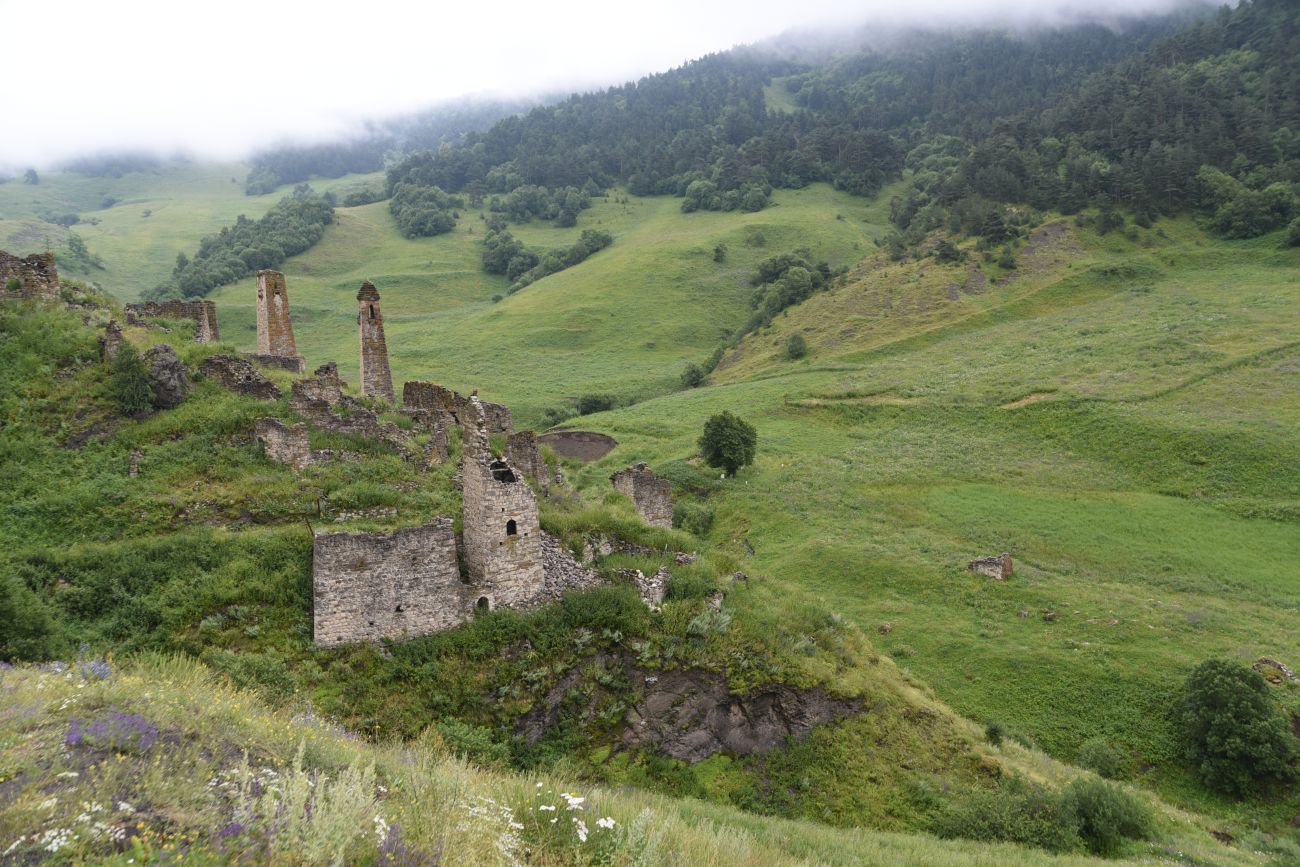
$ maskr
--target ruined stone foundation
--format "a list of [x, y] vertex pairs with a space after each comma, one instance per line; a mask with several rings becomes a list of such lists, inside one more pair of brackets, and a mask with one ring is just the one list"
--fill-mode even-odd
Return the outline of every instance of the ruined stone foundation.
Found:
[[673, 508], [671, 483], [658, 477], [642, 462], [613, 474], [610, 478], [615, 489], [631, 498], [638, 512], [647, 523], [653, 526], [672, 528]]
[[[0, 297], [19, 298], [33, 300], [55, 300], [59, 298], [60, 284], [53, 253], [39, 253], [19, 258], [0, 250]], [[11, 287], [11, 283], [16, 283], [16, 289]]]

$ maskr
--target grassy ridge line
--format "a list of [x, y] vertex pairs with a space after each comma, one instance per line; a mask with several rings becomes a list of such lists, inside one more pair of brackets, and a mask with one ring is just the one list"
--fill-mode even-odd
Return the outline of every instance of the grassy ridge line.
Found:
[[[1086, 857], [1056, 856], [1012, 846], [940, 841], [924, 836], [831, 829], [814, 823], [764, 818], [694, 801], [676, 801], [632, 790], [589, 790], [553, 777], [512, 775], [478, 769], [452, 758], [435, 734], [406, 745], [368, 745], [315, 716], [269, 711], [248, 693], [228, 688], [195, 662], [175, 657], [143, 656], [64, 670], [0, 669], [0, 684], [14, 713], [0, 714], [0, 739], [8, 745], [2, 770], [9, 784], [0, 807], [0, 840], [13, 847], [45, 848], [64, 831], [60, 857], [76, 859], [103, 852], [105, 836], [122, 827], [128, 852], [102, 863], [127, 863], [128, 855], [150, 862], [181, 852], [199, 860], [229, 860], [242, 852], [272, 863], [309, 863], [337, 858], [369, 861], [394, 825], [409, 852], [440, 852], [454, 864], [504, 865], [527, 850], [535, 863], [578, 864], [600, 854], [619, 864], [873, 865], [914, 864], [980, 867], [1010, 863], [1032, 865], [1161, 864], [1161, 855], [1101, 862]], [[321, 799], [309, 815], [291, 813], [276, 832], [267, 832], [245, 816], [251, 796], [237, 785], [245, 762], [271, 786], [290, 792], [313, 776]], [[1204, 864], [1246, 865], [1263, 863], [1257, 856], [1216, 845], [1207, 835], [1183, 832], [1169, 844]], [[577, 790], [587, 799], [579, 815], [593, 833], [585, 843], [571, 830], [550, 825], [556, 814], [537, 807], [558, 800], [555, 792]], [[88, 742], [65, 745], [71, 731], [111, 717], [124, 721], [109, 732], [125, 732], [115, 758]], [[614, 818], [614, 829], [596, 829], [596, 817]]]

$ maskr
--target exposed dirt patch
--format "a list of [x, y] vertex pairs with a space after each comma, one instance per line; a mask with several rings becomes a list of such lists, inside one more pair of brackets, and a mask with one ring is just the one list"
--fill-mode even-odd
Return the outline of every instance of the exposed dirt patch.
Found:
[[1004, 410], [1013, 410], [1049, 399], [1055, 396], [1057, 392], [1035, 392], [1011, 402], [1001, 405], [1000, 408]]
[[537, 442], [549, 446], [559, 455], [589, 462], [603, 458], [619, 444], [615, 439], [607, 435], [594, 432], [571, 430], [554, 430], [537, 436]]
[[906, 397], [888, 393], [870, 395], [837, 397], [812, 397], [804, 398], [793, 401], [792, 405], [803, 407], [831, 406], [842, 405], [909, 405], [922, 403], [924, 399], [917, 397]]

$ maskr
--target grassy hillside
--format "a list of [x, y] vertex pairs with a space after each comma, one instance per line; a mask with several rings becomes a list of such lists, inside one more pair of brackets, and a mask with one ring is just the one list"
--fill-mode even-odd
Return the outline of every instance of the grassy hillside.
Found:
[[[1066, 228], [1033, 251], [1022, 249], [1018, 274], [1000, 285], [982, 282], [967, 265], [866, 260], [845, 283], [792, 310], [725, 359], [714, 384], [583, 421], [620, 439], [621, 447], [585, 472], [582, 482], [596, 489], [610, 469], [638, 458], [677, 478], [695, 478], [718, 517], [711, 537], [750, 565], [786, 577], [869, 631], [880, 627], [879, 645], [971, 719], [999, 721], [1068, 761], [1086, 739], [1103, 737], [1123, 749], [1136, 782], [1235, 823], [1282, 827], [1300, 810], [1300, 793], [1236, 804], [1205, 793], [1181, 763], [1168, 711], [1189, 668], [1206, 657], [1300, 659], [1295, 620], [1300, 603], [1300, 473], [1295, 462], [1300, 353], [1293, 326], [1300, 303], [1300, 252], [1278, 250], [1276, 236], [1249, 242], [1211, 242], [1190, 223], [1174, 221], [1129, 239]], [[701, 484], [692, 457], [704, 418], [725, 407], [757, 424], [759, 462], [732, 482]], [[966, 560], [1001, 551], [1014, 553], [1018, 576], [999, 584], [961, 571]], [[797, 331], [808, 338], [810, 357], [794, 363], [780, 358], [788, 335]], [[1295, 713], [1300, 696], [1293, 685], [1278, 692]]]
[[[149, 655], [126, 664], [102, 660], [34, 668], [0, 667], [0, 742], [6, 747], [0, 770], [0, 858], [16, 862], [134, 864], [169, 862], [451, 864], [463, 865], [534, 864], [861, 865], [919, 864], [978, 867], [1010, 863], [1051, 866], [1166, 863], [1158, 856], [1104, 862], [1080, 856], [1053, 856], [1013, 846], [977, 844], [757, 817], [733, 809], [635, 791], [594, 788], [561, 777], [510, 775], [458, 761], [434, 732], [411, 743], [372, 745], [319, 717], [271, 711], [250, 695], [225, 686], [192, 660]], [[1225, 865], [1260, 864], [1262, 860], [1189, 838], [1174, 842], [1185, 858]]]
[[[362, 280], [371, 279], [382, 294], [394, 381], [427, 378], [463, 390], [480, 387], [495, 400], [507, 401], [526, 422], [565, 398], [595, 391], [630, 396], [673, 388], [686, 361], [703, 359], [748, 317], [751, 292], [747, 282], [758, 260], [805, 245], [836, 266], [853, 264], [870, 250], [884, 220], [878, 205], [818, 186], [777, 193], [775, 206], [758, 213], [680, 213], [680, 201], [670, 197], [638, 198], [619, 194], [596, 200], [573, 229], [557, 229], [539, 222], [511, 228], [530, 247], [546, 249], [570, 245], [584, 228], [596, 227], [613, 233], [616, 242], [580, 266], [557, 273], [495, 303], [492, 296], [506, 295], [507, 281], [481, 270], [481, 241], [485, 228], [476, 211], [464, 214], [454, 232], [433, 238], [407, 240], [399, 235], [384, 203], [340, 210], [318, 246], [284, 264], [299, 349], [312, 365], [336, 359], [344, 376], [355, 378], [357, 363], [355, 295]], [[255, 345], [254, 280], [249, 279], [216, 292], [224, 337], [245, 349]], [[724, 262], [714, 262], [714, 247], [722, 243], [727, 249]]]
[[[746, 565], [748, 580], [732, 584], [737, 558], [683, 532], [651, 529], [636, 520], [626, 499], [602, 486], [583, 498], [562, 491], [542, 504], [542, 525], [572, 547], [594, 532], [640, 545], [648, 553], [611, 555], [598, 561], [611, 586], [569, 595], [557, 605], [530, 612], [494, 611], [457, 630], [376, 649], [362, 645], [322, 652], [311, 643], [311, 529], [389, 529], [459, 512], [453, 462], [424, 473], [381, 444], [313, 431], [313, 445], [347, 449], [353, 457], [296, 472], [265, 460], [248, 440], [253, 417], [269, 414], [295, 419], [285, 402], [241, 398], [203, 381], [181, 407], [141, 419], [124, 419], [113, 409], [105, 366], [93, 358], [93, 324], [112, 312], [94, 307], [71, 313], [12, 304], [0, 311], [2, 414], [0, 652], [15, 659], [70, 658], [74, 645], [119, 656], [177, 652], [196, 659], [289, 713], [329, 717], [372, 740], [416, 739], [500, 769], [507, 767], [706, 800], [715, 807], [682, 807], [692, 815], [728, 816], [724, 807], [839, 826], [986, 839], [980, 804], [1004, 796], [1049, 806], [1013, 838], [1061, 852], [1085, 851], [1069, 799], [1080, 773], [1016, 742], [988, 743], [981, 725], [955, 715], [920, 683], [876, 652], [864, 633], [800, 581]], [[24, 840], [37, 823], [42, 835], [67, 830], [84, 855], [114, 845], [109, 829], [140, 808], [140, 846], [190, 844], [232, 858], [227, 846], [277, 845], [253, 832], [233, 843], [217, 831], [242, 815], [226, 795], [165, 780], [206, 780], [236, 769], [241, 747], [282, 774], [302, 724], [270, 736], [244, 698], [220, 694], [197, 716], [205, 675], [190, 673], [178, 690], [146, 680], [113, 681], [90, 659], [78, 665], [4, 674], [10, 701], [0, 711], [0, 739], [23, 748], [5, 764], [0, 821]], [[639, 680], [681, 670], [697, 671], [736, 695], [813, 689], [861, 708], [777, 752], [740, 756], [717, 753], [694, 765], [621, 740]], [[1173, 848], [1229, 863], [1253, 859], [1214, 843], [1207, 821], [1145, 798], [1152, 823], [1116, 851], [1140, 859]], [[660, 613], [647, 612], [619, 569], [670, 569], [669, 596]], [[93, 803], [133, 805], [87, 822], [49, 807], [93, 795]], [[554, 715], [536, 740], [524, 738], [520, 717], [543, 709]], [[115, 758], [108, 771], [94, 767], [110, 754], [150, 753], [136, 775]], [[355, 752], [347, 775], [318, 753], [311, 766], [334, 771], [338, 784], [364, 772]], [[910, 838], [922, 861], [950, 857], [929, 838]], [[141, 345], [187, 335], [128, 328], [128, 337]], [[340, 839], [310, 821], [301, 832], [315, 846]], [[397, 773], [384, 786], [432, 784], [442, 769], [420, 779]], [[179, 342], [189, 364], [220, 348]], [[370, 789], [342, 798], [369, 817]], [[558, 864], [582, 860], [548, 837]], [[699, 561], [683, 566], [673, 551], [699, 550]], [[842, 859], [876, 858], [872, 842]], [[720, 612], [708, 603], [719, 587], [728, 590]], [[153, 754], [157, 738], [178, 748]], [[827, 858], [809, 841], [809, 858]], [[427, 846], [438, 831], [417, 832]]]
[[[125, 173], [119, 177], [82, 175], [71, 171], [42, 174], [38, 185], [23, 184], [18, 178], [0, 185], [0, 249], [19, 255], [51, 249], [59, 256], [60, 273], [94, 282], [124, 302], [137, 300], [142, 292], [169, 278], [179, 252], [192, 256], [200, 238], [234, 222], [240, 213], [258, 219], [285, 194], [285, 190], [259, 196], [245, 196], [243, 187], [247, 165], [169, 162], [154, 171]], [[77, 266], [65, 253], [68, 232], [81, 236], [90, 252], [102, 259], [103, 268]], [[341, 190], [366, 181], [370, 176], [351, 176], [339, 179], [312, 181], [316, 191]], [[48, 220], [75, 213], [82, 221], [67, 229]]]

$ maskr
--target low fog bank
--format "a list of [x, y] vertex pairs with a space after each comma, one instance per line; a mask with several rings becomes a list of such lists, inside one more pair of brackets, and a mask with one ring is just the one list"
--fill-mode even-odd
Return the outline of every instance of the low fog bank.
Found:
[[[412, 10], [399, 0], [373, 0], [363, 20], [323, 14], [317, 4], [270, 4], [231, 0], [218, 19], [202, 9], [150, 0], [123, 4], [70, 2], [67, 27], [51, 28], [46, 7], [24, 3], [6, 8], [7, 29], [13, 34], [40, 34], [40, 38], [13, 38], [6, 46], [6, 68], [40, 70], [40, 75], [7, 75], [0, 89], [9, 118], [23, 118], [22, 134], [0, 138], [0, 173], [14, 175], [31, 166], [45, 171], [87, 154], [186, 155], [192, 158], [236, 160], [276, 143], [306, 144], [352, 137], [389, 126], [390, 119], [473, 94], [500, 101], [604, 87], [666, 69], [731, 46], [764, 42], [764, 49], [807, 57], [826, 55], [865, 43], [879, 48], [907, 29], [997, 27], [1024, 30], [1093, 22], [1115, 27], [1141, 16], [1207, 7], [1206, 0], [1011, 0], [919, 0], [906, 4], [891, 0], [756, 0], [705, 4], [666, 0], [641, 12], [612, 13], [608, 4], [585, 0], [561, 5], [500, 2], [490, 7]], [[51, 41], [60, 55], [79, 62], [48, 63]]]

